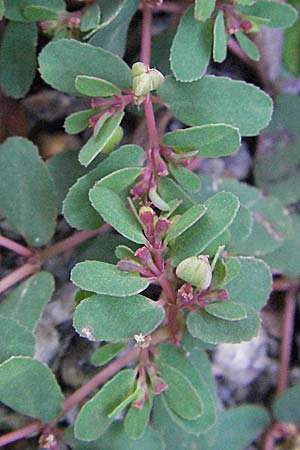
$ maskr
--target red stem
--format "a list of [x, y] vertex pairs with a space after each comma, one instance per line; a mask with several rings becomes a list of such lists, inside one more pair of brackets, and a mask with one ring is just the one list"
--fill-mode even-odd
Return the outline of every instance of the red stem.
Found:
[[273, 428], [270, 428], [267, 432], [265, 436], [265, 437], [264, 443], [263, 450], [273, 450], [274, 448], [275, 440], [273, 432]]
[[15, 270], [0, 280], [0, 294], [6, 290], [20, 281], [26, 278], [34, 273], [38, 270], [39, 266], [38, 264], [31, 263], [27, 263]]
[[25, 257], [29, 257], [34, 255], [34, 251], [14, 241], [3, 236], [0, 236], [0, 246], [2, 246], [13, 251], [18, 254]]
[[279, 371], [276, 391], [277, 395], [284, 391], [288, 386], [288, 374], [291, 352], [293, 333], [294, 320], [295, 310], [296, 304], [295, 299], [297, 288], [291, 287], [287, 292], [285, 300], [285, 305], [283, 321], [282, 337], [280, 349], [279, 367]]
[[28, 425], [6, 434], [0, 437], [0, 447], [4, 447], [6, 445], [39, 432], [39, 431], [42, 427], [42, 425], [40, 421], [34, 421]]

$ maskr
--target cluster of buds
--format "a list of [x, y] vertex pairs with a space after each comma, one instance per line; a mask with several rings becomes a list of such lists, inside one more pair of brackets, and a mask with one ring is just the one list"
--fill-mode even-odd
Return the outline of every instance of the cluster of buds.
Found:
[[244, 17], [237, 11], [232, 7], [228, 5], [223, 5], [222, 8], [225, 14], [226, 20], [226, 24], [227, 32], [230, 34], [234, 34], [241, 30], [245, 33], [249, 33], [249, 32], [253, 31], [253, 24], [251, 21]]
[[197, 307], [203, 308], [208, 305], [210, 301], [228, 300], [228, 293], [225, 289], [209, 290], [212, 280], [212, 269], [208, 258], [205, 254], [200, 256], [193, 256], [185, 259], [179, 264], [176, 270], [176, 275], [185, 282], [179, 289], [177, 293], [177, 297], [180, 303], [183, 308], [194, 309]]
[[171, 222], [167, 219], [163, 217], [158, 217], [154, 210], [150, 207], [144, 206], [139, 209], [139, 217], [144, 230], [145, 235], [150, 245], [150, 248], [160, 249], [164, 248], [163, 239], [166, 233], [171, 225]]
[[162, 84], [164, 80], [164, 75], [156, 69], [151, 69], [146, 65], [141, 62], [137, 62], [132, 66], [132, 70], [133, 86], [132, 84], [133, 91], [136, 97], [136, 103], [140, 104], [144, 101], [144, 96], [151, 91], [156, 89]]
[[62, 29], [65, 27], [71, 34], [70, 38], [74, 36], [72, 35], [78, 31], [79, 31], [80, 27], [82, 12], [81, 10], [73, 12], [64, 12], [55, 20], [48, 20], [40, 22], [40, 26], [43, 32], [50, 37], [52, 37]]

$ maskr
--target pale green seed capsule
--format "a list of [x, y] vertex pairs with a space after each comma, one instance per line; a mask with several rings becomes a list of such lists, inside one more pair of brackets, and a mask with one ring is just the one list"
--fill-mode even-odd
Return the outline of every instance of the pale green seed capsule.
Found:
[[212, 270], [207, 256], [203, 255], [198, 257], [196, 256], [192, 256], [182, 261], [178, 266], [176, 270], [176, 273], [178, 277], [186, 282], [191, 284], [199, 289], [208, 289], [211, 283], [212, 279]]
[[156, 69], [150, 69], [149, 73], [151, 78], [152, 86], [151, 90], [155, 90], [156, 89], [163, 83], [165, 78], [164, 77], [162, 73]]
[[143, 63], [142, 62], [138, 62], [134, 64], [133, 65], [131, 70], [132, 76], [133, 78], [142, 74], [146, 73], [148, 70], [147, 66]]
[[133, 80], [133, 91], [134, 93], [137, 97], [145, 95], [149, 92], [150, 92], [152, 85], [151, 79], [149, 74], [145, 73], [142, 74], [138, 76], [136, 76]]

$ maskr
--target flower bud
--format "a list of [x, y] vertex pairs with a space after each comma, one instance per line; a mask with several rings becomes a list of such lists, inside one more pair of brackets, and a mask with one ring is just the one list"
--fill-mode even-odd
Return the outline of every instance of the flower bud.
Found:
[[193, 256], [188, 258], [187, 258], [180, 263], [176, 269], [176, 273], [179, 278], [196, 287], [203, 290], [208, 289], [211, 283], [212, 279], [212, 270], [207, 256]]
[[150, 69], [149, 73], [152, 84], [151, 90], [154, 90], [158, 88], [164, 81], [164, 77], [162, 73], [156, 69]]
[[145, 64], [141, 62], [134, 63], [131, 70], [132, 76], [134, 78], [142, 74], [147, 73], [148, 69], [148, 68]]
[[138, 97], [143, 96], [150, 92], [152, 88], [152, 82], [149, 74], [148, 73], [144, 73], [142, 74], [137, 76], [133, 78], [133, 90], [134, 94]]

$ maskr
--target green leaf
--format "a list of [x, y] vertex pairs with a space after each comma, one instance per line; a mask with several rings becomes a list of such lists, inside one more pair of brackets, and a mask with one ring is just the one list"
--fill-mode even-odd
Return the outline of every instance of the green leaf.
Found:
[[254, 16], [265, 19], [268, 19], [267, 26], [274, 28], [286, 28], [291, 26], [295, 21], [297, 17], [297, 10], [290, 5], [282, 3], [278, 3], [277, 1], [263, 0], [259, 0], [254, 4], [250, 6], [241, 7], [240, 10], [243, 14]]
[[300, 250], [299, 243], [300, 223], [299, 216], [296, 212], [291, 215], [292, 223], [292, 228], [290, 232], [286, 238], [283, 242], [282, 246], [277, 249], [273, 252], [268, 254], [263, 257], [264, 261], [276, 272], [280, 272], [285, 274], [291, 277], [297, 277], [300, 273]]
[[122, 421], [114, 421], [100, 438], [92, 442], [87, 443], [76, 439], [71, 435], [70, 431], [64, 434], [66, 441], [72, 445], [72, 449], [77, 450], [97, 450], [101, 449], [110, 450], [152, 450], [162, 450], [159, 434], [150, 427], [147, 429], [141, 439], [133, 440], [126, 435]]
[[63, 200], [64, 200], [71, 186], [76, 182], [78, 178], [82, 177], [87, 171], [78, 161], [78, 150], [67, 150], [57, 154], [50, 158], [46, 160], [46, 165], [54, 181], [56, 194], [57, 206], [58, 212], [61, 213], [62, 209]]
[[122, 120], [125, 112], [121, 110], [115, 114], [111, 117], [107, 119], [101, 128], [101, 131], [97, 137], [95, 138], [92, 136], [82, 148], [79, 154], [79, 160], [82, 165], [88, 166], [112, 139], [115, 132]]
[[212, 450], [233, 450], [244, 450], [266, 429], [270, 422], [270, 417], [266, 410], [260, 407], [252, 405], [245, 405], [227, 410], [221, 412], [218, 427], [218, 433], [216, 441], [212, 447], [209, 448]]
[[104, 177], [99, 181], [95, 184], [94, 188], [90, 192], [90, 197], [97, 196], [97, 192], [99, 188], [104, 187], [108, 188], [115, 192], [115, 193], [119, 193], [128, 188], [136, 179], [141, 173], [142, 169], [137, 167], [130, 167], [128, 168], [120, 169]]
[[203, 311], [189, 313], [187, 320], [187, 327], [192, 336], [206, 342], [214, 344], [221, 343], [237, 343], [248, 340], [257, 335], [260, 322], [258, 315], [253, 309], [245, 305], [247, 316], [247, 318], [234, 321], [219, 319]]
[[102, 387], [102, 389], [90, 400], [83, 406], [79, 414], [75, 423], [75, 434], [78, 439], [85, 441], [91, 441], [97, 439], [100, 435], [104, 433], [111, 423], [113, 419], [108, 417], [109, 413], [113, 410], [133, 391], [135, 376], [135, 370], [126, 369], [121, 371]]
[[10, 225], [23, 235], [29, 245], [36, 246], [40, 246], [46, 244], [50, 239], [54, 232], [56, 224], [56, 202], [54, 184], [46, 165], [39, 157], [37, 148], [29, 141], [23, 138], [18, 137], [14, 137], [6, 140], [0, 147], [0, 164], [1, 168], [0, 191], [0, 206]]
[[5, 12], [4, 4], [4, 0], [0, 0], [0, 21], [3, 17]]
[[165, 243], [175, 239], [182, 234], [188, 229], [202, 218], [205, 213], [207, 209], [204, 205], [196, 205], [189, 209], [171, 225], [171, 227], [168, 231], [165, 238]]
[[0, 357], [0, 362], [2, 362], [13, 356], [20, 355], [29, 356], [33, 356], [35, 349], [35, 339], [32, 333], [26, 328], [15, 320], [11, 318], [5, 317], [1, 315], [0, 318], [1, 334]]
[[98, 4], [96, 3], [92, 3], [84, 12], [84, 13], [81, 18], [80, 23], [80, 31], [85, 32], [95, 28], [99, 25], [100, 21], [101, 12]]
[[136, 294], [148, 288], [149, 282], [145, 279], [128, 272], [122, 271], [113, 265], [98, 261], [86, 261], [77, 264], [73, 269], [71, 273], [71, 279], [75, 285], [82, 289], [96, 293], [122, 297]]
[[198, 126], [198, 125], [226, 123], [235, 127], [239, 128], [241, 135], [246, 136], [252, 136], [256, 134], [269, 123], [272, 113], [272, 101], [268, 95], [255, 86], [241, 81], [232, 80], [225, 77], [206, 76], [199, 80], [188, 84], [177, 82], [173, 77], [167, 77], [164, 82], [158, 89], [158, 93], [163, 99], [167, 106], [174, 114], [178, 119], [189, 125]]
[[193, 387], [189, 381], [180, 371], [169, 365], [165, 364], [160, 364], [160, 373], [165, 381], [168, 385], [168, 389], [164, 392], [163, 396], [165, 397], [167, 403], [172, 410], [181, 417], [188, 420], [192, 420], [197, 418], [203, 414], [203, 404], [195, 389]]
[[[40, 318], [45, 307], [54, 292], [54, 279], [51, 273], [43, 271], [31, 277], [17, 287], [4, 299], [0, 302], [0, 314], [15, 320], [21, 325], [33, 333]], [[6, 344], [9, 342], [7, 339]]]
[[248, 56], [252, 59], [256, 61], [260, 60], [260, 55], [259, 51], [257, 47], [252, 40], [248, 38], [245, 34], [240, 31], [235, 34], [235, 35], [241, 47]]
[[293, 422], [296, 424], [298, 424], [300, 420], [299, 402], [300, 398], [300, 385], [295, 385], [290, 387], [275, 398], [275, 400], [273, 403], [273, 412], [276, 419], [280, 422]]
[[300, 71], [300, 22], [298, 19], [292, 27], [285, 31], [283, 50], [283, 61], [285, 66], [294, 76], [298, 76]]
[[269, 127], [262, 133], [255, 161], [255, 180], [257, 185], [268, 195], [273, 195], [286, 205], [297, 202], [300, 198], [300, 178], [299, 174], [300, 160], [300, 156], [298, 142], [300, 135], [300, 127], [297, 118], [300, 113], [300, 98], [296, 95], [286, 93], [277, 96], [273, 117]]
[[94, 108], [92, 109], [84, 110], [77, 112], [73, 113], [66, 118], [64, 125], [65, 131], [69, 134], [76, 134], [81, 132], [85, 130], [89, 125], [89, 119], [98, 112]]
[[[236, 234], [233, 240], [233, 247], [235, 252], [244, 255], [262, 256], [273, 251], [281, 246], [291, 229], [291, 220], [287, 211], [279, 201], [273, 197], [266, 197], [256, 188], [232, 179], [219, 179], [217, 183], [212, 177], [210, 184], [206, 176], [206, 192], [203, 190], [196, 194], [193, 194], [193, 198], [201, 203], [211, 194], [219, 190], [223, 190], [230, 191], [238, 197], [242, 206], [247, 207], [253, 218], [253, 223], [248, 223], [251, 231], [249, 235], [249, 229], [246, 221], [246, 228], [244, 223], [242, 228], [245, 217], [239, 217], [239, 227], [233, 228]], [[243, 239], [239, 240], [238, 236], [243, 227], [245, 234]], [[241, 229], [237, 233], [237, 228]]]
[[152, 39], [151, 56], [151, 67], [155, 67], [158, 70], [165, 75], [172, 74], [171, 70], [169, 57], [170, 53], [171, 46], [176, 32], [175, 28], [167, 28], [158, 34], [155, 34]]
[[241, 205], [235, 220], [229, 229], [231, 234], [230, 245], [234, 249], [239, 246], [240, 243], [244, 241], [249, 237], [251, 233], [253, 228], [253, 224], [254, 220], [253, 215], [249, 209], [245, 206]]
[[84, 75], [96, 77], [106, 80], [122, 88], [130, 88], [132, 81], [130, 69], [120, 58], [105, 50], [73, 40], [60, 39], [60, 40], [49, 43], [40, 54], [39, 58], [40, 70], [43, 79], [54, 88], [71, 94], [76, 95], [75, 80], [78, 75]]
[[185, 129], [177, 130], [167, 133], [163, 137], [163, 143], [168, 146], [170, 146], [180, 153], [183, 152], [189, 152], [194, 150], [198, 150], [198, 155], [205, 157], [219, 157], [228, 155], [238, 150], [241, 144], [239, 130], [229, 125], [223, 124], [218, 124], [214, 125], [208, 125], [193, 127]]
[[[24, 17], [29, 21], [34, 21], [39, 22], [37, 21], [56, 20], [59, 16], [59, 11], [53, 9], [46, 6], [38, 5], [29, 5], [25, 7], [24, 12]], [[62, 9], [61, 12], [63, 11]]]
[[215, 0], [195, 0], [195, 9], [194, 13], [195, 17], [196, 20], [203, 21], [207, 20], [211, 15], [213, 12], [215, 8]]
[[90, 199], [93, 206], [99, 213], [102, 217], [104, 221], [108, 223], [122, 235], [132, 241], [141, 244], [145, 243], [145, 237], [137, 220], [124, 204], [120, 197], [111, 190], [104, 187], [98, 187], [95, 192], [92, 191], [90, 195]]
[[104, 365], [116, 356], [125, 348], [127, 344], [123, 342], [115, 342], [117, 343], [112, 343], [103, 345], [94, 352], [91, 359], [92, 364], [98, 367]]
[[195, 205], [195, 203], [183, 189], [176, 183], [168, 177], [161, 177], [159, 181], [158, 189], [160, 194], [169, 203], [174, 200], [182, 202], [180, 204], [176, 211], [178, 214], [182, 214], [188, 209]]
[[[237, 303], [241, 303], [246, 306], [250, 306], [258, 311], [262, 308], [268, 299], [272, 289], [272, 276], [269, 267], [261, 260], [250, 257], [240, 257], [235, 259], [240, 263], [240, 268], [239, 275], [230, 282], [226, 284], [226, 289], [228, 292], [230, 300]], [[256, 289], [252, 289], [254, 285]]]
[[227, 53], [227, 38], [223, 11], [219, 11], [219, 12], [214, 23], [213, 46], [213, 58], [215, 62], [222, 63], [226, 59]]
[[[208, 363], [206, 354], [202, 351], [195, 352], [193, 348], [189, 347], [187, 353], [176, 346], [169, 344], [160, 344], [157, 362], [159, 368], [161, 364], [166, 364], [181, 372], [183, 376], [187, 378], [201, 399], [203, 406], [203, 411], [201, 416], [191, 421], [186, 420], [179, 416], [166, 405], [168, 409], [168, 413], [176, 425], [186, 432], [194, 434], [198, 436], [210, 429], [215, 424], [216, 418], [216, 410], [215, 399], [212, 393], [216, 390], [212, 381], [212, 376], [209, 363]], [[206, 382], [205, 377], [209, 379], [209, 384]]]
[[240, 304], [229, 301], [221, 301], [219, 302], [214, 302], [206, 306], [205, 307], [205, 311], [209, 314], [213, 316], [224, 320], [231, 321], [236, 321], [247, 318], [247, 314], [245, 308]]
[[186, 190], [190, 192], [198, 192], [201, 186], [199, 176], [190, 170], [181, 165], [177, 166], [173, 165], [174, 164], [169, 164], [169, 170], [171, 174], [178, 183]]
[[224, 261], [226, 266], [226, 278], [224, 283], [223, 286], [225, 286], [230, 282], [234, 280], [239, 274], [241, 266], [241, 264], [239, 258], [231, 257], [230, 258], [226, 258]]
[[95, 182], [113, 172], [123, 168], [134, 166], [140, 166], [142, 157], [144, 152], [141, 147], [134, 145], [125, 145], [116, 150], [97, 166], [97, 168], [91, 171], [86, 175], [77, 180], [70, 190], [63, 204], [63, 214], [70, 225], [76, 228], [83, 229], [95, 229], [101, 226], [103, 222], [100, 216], [91, 205], [89, 201], [89, 190], [94, 187]]
[[46, 20], [50, 12], [45, 10], [51, 10], [54, 15], [55, 12], [57, 16], [58, 15], [65, 10], [65, 2], [62, 0], [47, 0], [46, 5], [45, 4], [45, 0], [4, 0], [5, 8], [5, 17], [12, 21], [22, 22], [26, 22], [31, 19], [26, 17], [26, 12], [31, 9], [35, 7], [42, 12], [44, 10], [45, 15], [43, 19], [38, 20]]
[[141, 409], [131, 406], [128, 411], [124, 422], [124, 426], [126, 434], [132, 439], [140, 439], [144, 434], [146, 430], [149, 420], [152, 407], [152, 402], [149, 397], [144, 403]]
[[[101, 11], [103, 16], [103, 20], [99, 28], [100, 28], [92, 37], [89, 41], [93, 46], [100, 47], [122, 57], [124, 55], [126, 47], [127, 31], [132, 17], [138, 8], [139, 0], [123, 0], [121, 3], [116, 1], [110, 2], [105, 1], [100, 3]], [[105, 14], [105, 9], [107, 10], [107, 14]], [[113, 11], [111, 8], [112, 5]]]
[[13, 22], [9, 22], [6, 27], [4, 36], [1, 43], [0, 57], [1, 61], [0, 72], [0, 84], [6, 95], [16, 98], [24, 97], [30, 88], [36, 71], [36, 57], [37, 35], [37, 29], [36, 24], [24, 24]]
[[124, 245], [118, 245], [115, 250], [115, 254], [118, 259], [132, 258], [136, 258], [134, 256], [134, 251], [130, 248]]
[[121, 94], [121, 90], [113, 84], [105, 80], [95, 77], [78, 75], [75, 81], [75, 86], [78, 92], [85, 95], [93, 97], [109, 97], [113, 95], [117, 95]]
[[108, 341], [128, 338], [132, 338], [136, 334], [141, 334], [146, 335], [154, 331], [164, 318], [164, 309], [154, 302], [143, 296], [137, 295], [126, 298], [100, 295], [95, 295], [82, 301], [76, 309], [74, 317], [74, 327], [81, 336], [87, 337], [91, 340], [104, 340]]
[[212, 242], [230, 226], [234, 219], [239, 208], [239, 201], [233, 194], [225, 192], [220, 192], [206, 201], [204, 206], [208, 208], [201, 221], [191, 227], [182, 235], [176, 240], [174, 247], [172, 250], [172, 262], [173, 266], [177, 266], [179, 262], [188, 257], [199, 254]]
[[191, 6], [182, 17], [172, 44], [170, 56], [171, 68], [176, 79], [183, 82], [189, 82], [197, 80], [202, 77], [206, 70], [209, 62], [211, 50], [212, 38], [211, 24], [209, 22], [205, 23], [195, 21], [193, 7]]
[[38, 418], [44, 422], [48, 422], [54, 419], [61, 412], [62, 406], [63, 396], [53, 374], [47, 366], [41, 362], [28, 357], [17, 356], [11, 358], [0, 365], [0, 400], [6, 405], [18, 412], [25, 415]]

